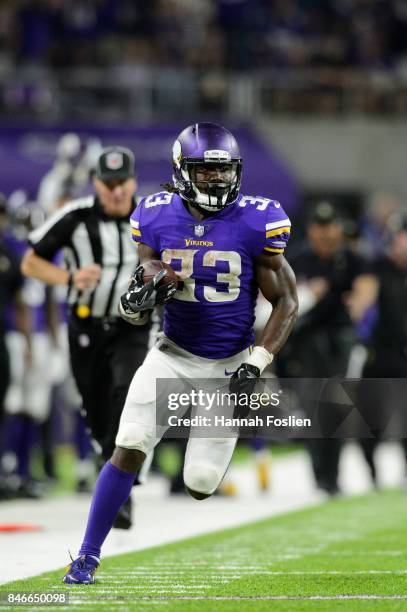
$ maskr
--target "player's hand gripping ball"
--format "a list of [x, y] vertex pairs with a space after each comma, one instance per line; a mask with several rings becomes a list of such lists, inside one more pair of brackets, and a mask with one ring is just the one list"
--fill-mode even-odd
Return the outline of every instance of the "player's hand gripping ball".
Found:
[[152, 309], [157, 305], [166, 303], [172, 298], [177, 289], [178, 278], [174, 270], [167, 264], [158, 260], [150, 260], [137, 267], [131, 279], [127, 292], [121, 297], [119, 305], [119, 312], [125, 319], [131, 322], [138, 321], [141, 317], [141, 313]]

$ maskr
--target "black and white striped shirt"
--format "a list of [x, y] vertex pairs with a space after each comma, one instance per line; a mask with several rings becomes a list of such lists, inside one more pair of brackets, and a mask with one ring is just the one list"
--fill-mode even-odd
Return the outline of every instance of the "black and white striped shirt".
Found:
[[79, 291], [71, 287], [68, 293], [68, 303], [73, 313], [87, 312], [89, 316], [96, 317], [118, 316], [118, 304], [120, 296], [127, 290], [129, 278], [138, 264], [138, 255], [132, 239], [129, 224], [130, 211], [128, 217], [120, 218], [106, 216], [96, 196], [88, 196], [68, 203], [48, 219], [42, 226], [30, 233], [29, 238], [30, 244], [37, 255], [50, 261], [54, 260], [57, 253], [62, 250], [68, 271], [74, 272], [78, 269], [95, 263], [101, 265], [101, 278], [94, 289]]

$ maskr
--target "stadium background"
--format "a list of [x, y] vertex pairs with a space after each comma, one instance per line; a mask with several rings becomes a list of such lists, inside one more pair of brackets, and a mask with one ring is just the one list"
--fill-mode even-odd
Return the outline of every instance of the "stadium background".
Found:
[[[237, 135], [244, 160], [243, 191], [280, 199], [292, 219], [293, 229], [292, 248], [296, 250], [305, 238], [306, 215], [321, 201], [330, 201], [344, 219], [347, 239], [371, 260], [380, 254], [389, 227], [382, 223], [381, 212], [392, 223], [406, 211], [405, 144], [407, 140], [407, 3], [402, 0], [175, 0], [143, 2], [136, 0], [18, 0], [0, 3], [0, 186], [7, 199], [8, 227], [22, 250], [28, 224], [42, 221], [55, 203], [89, 192], [92, 167], [101, 145], [120, 144], [135, 150], [140, 195], [156, 191], [170, 176], [170, 149], [175, 135], [191, 121], [212, 120], [224, 124]], [[4, 524], [28, 513], [38, 518], [34, 505], [63, 494], [85, 507], [89, 500], [71, 494], [81, 479], [92, 485], [91, 454], [82, 430], [78, 428], [73, 396], [60, 391], [60, 380], [53, 390], [47, 426], [24, 405], [3, 420], [0, 510]], [[268, 445], [241, 451], [224, 494], [235, 493], [234, 505], [247, 512], [248, 494], [255, 495], [267, 479], [266, 496], [257, 500], [258, 514], [247, 516], [252, 519], [321, 500], [312, 477], [308, 455], [300, 444], [275, 448], [271, 471]], [[359, 446], [348, 442], [342, 450], [340, 486], [349, 494], [372, 490], [373, 484]], [[404, 487], [405, 460], [400, 444], [388, 440], [377, 449], [378, 486]], [[173, 447], [161, 455], [158, 468], [171, 475], [178, 460]], [[208, 519], [208, 531], [230, 524]], [[158, 487], [163, 500], [169, 488], [166, 482]], [[160, 538], [144, 539], [144, 546], [162, 542]], [[121, 539], [112, 552], [125, 550]], [[35, 573], [31, 568], [15, 578]], [[288, 473], [291, 485], [284, 486]]]

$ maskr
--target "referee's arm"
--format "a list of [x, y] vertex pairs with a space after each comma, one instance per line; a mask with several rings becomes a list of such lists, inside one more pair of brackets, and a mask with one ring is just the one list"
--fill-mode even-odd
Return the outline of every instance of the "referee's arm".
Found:
[[77, 212], [69, 204], [57, 212], [42, 226], [30, 234], [29, 238], [32, 248], [27, 251], [23, 258], [21, 265], [21, 271], [26, 276], [35, 278], [49, 285], [69, 285], [79, 290], [83, 290], [92, 287], [99, 280], [101, 272], [100, 265], [92, 264], [78, 269], [73, 272], [54, 264], [52, 260], [58, 251], [68, 244], [77, 223]]
[[35, 278], [49, 285], [71, 285], [77, 289], [82, 290], [93, 287], [100, 277], [101, 269], [98, 264], [92, 264], [81, 268], [72, 273], [67, 270], [56, 265], [44, 258], [37, 255], [33, 249], [29, 249], [24, 256], [21, 265], [21, 271], [26, 276]]
[[21, 271], [26, 276], [35, 278], [49, 285], [65, 285], [69, 284], [71, 274], [68, 270], [64, 269], [37, 255], [33, 249], [29, 249], [25, 254], [21, 263]]

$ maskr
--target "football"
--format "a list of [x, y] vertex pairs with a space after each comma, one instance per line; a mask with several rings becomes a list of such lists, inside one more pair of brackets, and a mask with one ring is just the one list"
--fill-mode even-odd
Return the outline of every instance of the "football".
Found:
[[168, 272], [161, 280], [157, 285], [160, 286], [168, 284], [175, 281], [178, 285], [178, 278], [175, 272], [170, 265], [158, 260], [150, 260], [142, 264], [144, 269], [142, 278], [144, 283], [147, 283], [153, 279], [154, 277], [160, 270], [164, 269]]

